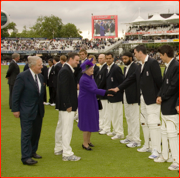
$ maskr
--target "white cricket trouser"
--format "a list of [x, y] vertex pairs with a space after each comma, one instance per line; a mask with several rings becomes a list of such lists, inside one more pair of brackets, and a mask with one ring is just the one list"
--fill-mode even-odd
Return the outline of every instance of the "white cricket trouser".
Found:
[[[79, 119], [78, 116], [78, 107], [75, 113], [76, 118], [77, 116], [77, 119]], [[79, 95], [79, 90], [77, 90], [77, 98]]]
[[75, 112], [73, 111], [69, 112], [65, 111], [59, 111], [59, 118], [56, 129], [55, 134], [55, 145], [54, 152], [58, 152], [62, 150], [63, 150], [63, 156], [72, 156], [74, 154], [70, 145], [71, 140], [72, 136], [73, 126], [74, 120], [74, 116]]
[[[108, 110], [109, 110], [108, 114], [108, 118], [110, 118], [109, 120], [111, 121], [112, 119], [113, 132], [117, 135], [124, 135], [123, 124], [123, 107], [122, 102], [110, 103], [109, 101], [108, 106]], [[110, 123], [111, 125], [111, 122]]]
[[124, 105], [125, 115], [128, 127], [128, 135], [126, 137], [128, 140], [133, 141], [137, 143], [141, 143], [140, 136], [140, 125], [139, 116], [140, 110], [139, 112], [139, 107], [138, 103], [130, 104], [127, 103], [126, 95], [124, 91], [123, 99], [124, 101]]
[[162, 128], [162, 157], [163, 155], [164, 159], [168, 159], [168, 150], [169, 152], [168, 146], [167, 139], [169, 139], [169, 145], [172, 155], [173, 161], [179, 164], [179, 116], [178, 114], [174, 115], [163, 115], [161, 112], [162, 121], [162, 125], [161, 130]]
[[160, 153], [161, 153], [161, 141], [160, 118], [160, 105], [156, 104], [154, 104], [146, 105], [144, 99], [142, 95], [141, 96], [141, 112], [140, 121], [142, 126], [144, 137], [145, 143], [144, 145], [148, 148], [150, 148], [149, 142], [149, 138], [151, 138], [151, 144], [152, 150], [155, 149]]
[[101, 100], [102, 105], [103, 109], [101, 110], [99, 110], [99, 128], [103, 130], [104, 130], [104, 126], [105, 128], [104, 124], [105, 120], [107, 120], [108, 105], [108, 100]]

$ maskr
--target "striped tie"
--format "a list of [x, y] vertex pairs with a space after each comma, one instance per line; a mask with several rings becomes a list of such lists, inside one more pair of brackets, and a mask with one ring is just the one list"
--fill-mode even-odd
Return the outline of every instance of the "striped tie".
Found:
[[39, 87], [37, 79], [37, 75], [35, 73], [35, 81], [38, 92], [39, 92]]

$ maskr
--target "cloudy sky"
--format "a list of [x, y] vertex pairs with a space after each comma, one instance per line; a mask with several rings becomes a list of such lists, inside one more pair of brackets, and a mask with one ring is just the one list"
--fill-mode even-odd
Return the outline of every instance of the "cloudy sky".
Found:
[[96, 15], [118, 15], [118, 27], [119, 37], [123, 36], [122, 35], [122, 30], [126, 30], [126, 26], [122, 23], [130, 22], [134, 20], [138, 17], [139, 13], [139, 7], [140, 9], [140, 16], [145, 19], [149, 18], [147, 14], [152, 15], [155, 13], [179, 13], [179, 1], [153, 1], [151, 2], [145, 1], [111, 1], [56, 1], [13, 1], [1, 1], [1, 9], [5, 11], [10, 14], [11, 21], [15, 22], [17, 26], [18, 31], [21, 32], [24, 25], [28, 28], [35, 24], [36, 20], [39, 16], [50, 16], [52, 14], [62, 19], [63, 24], [72, 23], [76, 25], [83, 33], [83, 37], [90, 37], [91, 33], [91, 14]]

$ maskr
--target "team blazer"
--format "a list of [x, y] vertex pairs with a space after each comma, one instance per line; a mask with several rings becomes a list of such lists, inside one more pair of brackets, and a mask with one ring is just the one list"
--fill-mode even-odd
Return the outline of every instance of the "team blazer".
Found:
[[44, 107], [43, 102], [44, 92], [44, 84], [43, 86], [44, 80], [42, 74], [38, 74], [38, 77], [41, 83], [41, 92], [39, 93], [37, 89], [35, 81], [29, 69], [19, 74], [16, 79], [13, 90], [12, 97], [12, 112], [16, 112], [20, 111], [20, 118], [26, 120], [35, 120], [38, 112], [42, 118], [44, 115]]
[[8, 84], [10, 85], [14, 85], [14, 83], [16, 79], [17, 76], [20, 72], [19, 66], [17, 64], [13, 59], [10, 63], [6, 76], [7, 79], [8, 77]]
[[58, 74], [62, 67], [62, 64], [60, 62], [54, 66], [54, 70], [53, 83], [55, 88], [57, 88], [57, 78]]
[[47, 66], [43, 65], [43, 69], [42, 67], [41, 72], [42, 70], [41, 74], [43, 75], [44, 79], [44, 83], [47, 84], [47, 79], [48, 71]]
[[[47, 76], [47, 86], [52, 87], [55, 85], [53, 84], [53, 76], [54, 76], [54, 66], [53, 65], [49, 74], [49, 79], [48, 76]], [[50, 68], [47, 69], [50, 70]], [[47, 75], [48, 75], [48, 74]]]
[[76, 111], [77, 107], [78, 107], [77, 96], [77, 84], [75, 80], [74, 74], [71, 69], [66, 63], [63, 68], [60, 71], [58, 75], [57, 82], [57, 94], [56, 105], [56, 109], [60, 110], [61, 111], [65, 111], [68, 109], [66, 108], [72, 107], [72, 111]]
[[[107, 68], [107, 64], [105, 64], [97, 74], [96, 79], [95, 77], [95, 81], [98, 87], [98, 89], [105, 89], [106, 91], [106, 82]], [[99, 96], [98, 94], [98, 98], [102, 99], [103, 100], [107, 100], [107, 96]]]
[[166, 74], [163, 75], [163, 81], [162, 86], [158, 94], [162, 99], [161, 107], [161, 111], [163, 115], [173, 115], [177, 114], [177, 112], [175, 108], [177, 103], [177, 99], [179, 98], [179, 64], [174, 58], [173, 60], [170, 64], [166, 73]]
[[140, 89], [142, 92], [142, 94], [145, 101], [146, 105], [155, 104], [158, 93], [162, 84], [162, 79], [161, 70], [157, 60], [154, 59], [149, 57], [147, 61], [144, 65], [143, 71], [141, 73], [141, 65], [138, 66], [137, 70], [120, 85], [117, 87], [121, 90], [123, 90], [129, 86], [134, 82], [137, 82], [138, 88], [138, 98], [140, 98]]
[[[127, 103], [130, 104], [136, 103], [140, 104], [139, 101], [140, 103], [140, 98], [138, 98], [139, 96], [138, 91], [139, 93], [139, 85], [138, 87], [137, 82], [133, 82], [131, 85], [124, 90], [126, 97]], [[137, 70], [138, 66], [137, 64], [133, 62], [130, 67], [126, 75], [124, 80], [125, 80], [130, 76]], [[126, 72], [126, 67], [124, 67], [124, 76]]]
[[99, 67], [96, 65], [94, 67], [94, 75], [93, 73], [94, 78], [95, 80], [99, 71]]
[[[107, 90], [113, 88], [115, 88], [123, 82], [124, 78], [124, 76], [120, 67], [115, 64], [114, 63], [111, 67], [111, 68], [109, 72], [109, 74], [107, 71], [106, 78], [106, 88]], [[123, 99], [123, 91], [121, 91], [116, 94], [117, 95], [111, 96], [107, 96], [108, 101], [112, 103], [121, 102]]]

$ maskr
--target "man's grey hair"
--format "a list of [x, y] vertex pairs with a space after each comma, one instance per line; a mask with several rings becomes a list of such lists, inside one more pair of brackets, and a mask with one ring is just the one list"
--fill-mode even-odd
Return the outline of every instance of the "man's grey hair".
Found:
[[15, 54], [12, 54], [12, 59], [14, 59], [20, 56], [21, 55], [17, 53], [13, 53]]
[[28, 56], [28, 64], [30, 68], [35, 65], [36, 65], [38, 59], [39, 61], [39, 59], [42, 60], [40, 57], [36, 56]]

